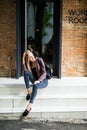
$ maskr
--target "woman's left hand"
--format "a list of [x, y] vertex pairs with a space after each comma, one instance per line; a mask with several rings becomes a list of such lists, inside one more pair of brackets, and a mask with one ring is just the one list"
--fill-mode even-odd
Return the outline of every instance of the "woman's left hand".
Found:
[[33, 83], [36, 84], [41, 83], [39, 82], [41, 81], [37, 80]]

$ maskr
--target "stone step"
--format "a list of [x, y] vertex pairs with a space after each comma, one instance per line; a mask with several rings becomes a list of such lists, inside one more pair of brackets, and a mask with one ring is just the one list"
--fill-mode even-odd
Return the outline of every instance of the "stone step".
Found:
[[[49, 80], [49, 84], [47, 88], [43, 89], [39, 90], [41, 89], [38, 90], [39, 95], [44, 95], [45, 93], [46, 98], [49, 97], [53, 96], [56, 97], [74, 97], [72, 98], [76, 97], [74, 98], [79, 97], [79, 98], [82, 97], [87, 97], [87, 79], [85, 78], [66, 78], [58, 79], [54, 78], [51, 80]], [[4, 78], [0, 78], [0, 95], [24, 95], [26, 94], [26, 90], [23, 77], [22, 77], [19, 79]]]
[[[85, 98], [65, 97], [52, 97], [48, 98], [50, 97], [45, 98], [47, 97], [44, 98], [45, 95], [43, 96], [38, 95], [35, 100], [35, 101], [33, 105], [34, 111], [43, 111], [43, 110], [48, 112], [48, 110], [52, 112], [54, 112], [56, 109], [56, 112], [61, 111], [87, 111], [87, 97]], [[10, 112], [21, 112], [21, 110], [23, 110], [27, 104], [29, 102], [25, 100], [25, 96], [12, 95], [8, 95], [2, 96], [4, 95], [0, 96], [0, 113], [8, 112], [12, 113]]]
[[[47, 88], [41, 89], [38, 90], [38, 93], [34, 103], [32, 107], [32, 109], [31, 113], [65, 113], [69, 113], [69, 115], [73, 112], [79, 112], [79, 117], [81, 112], [81, 117], [84, 117], [82, 116], [84, 112], [87, 113], [87, 80], [82, 78], [81, 79], [77, 78], [73, 79], [74, 78], [64, 78], [62, 79], [55, 79], [49, 80], [49, 84]], [[26, 91], [24, 82], [23, 77], [19, 79], [9, 79], [1, 78], [0, 81], [0, 114], [9, 113], [19, 113], [23, 112], [28, 102], [28, 101], [25, 100], [26, 95]]]

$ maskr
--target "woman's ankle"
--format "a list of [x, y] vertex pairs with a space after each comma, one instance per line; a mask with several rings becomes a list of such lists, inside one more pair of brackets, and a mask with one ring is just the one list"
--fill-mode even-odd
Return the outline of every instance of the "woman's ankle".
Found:
[[28, 112], [31, 108], [32, 105], [33, 104], [29, 103], [26, 108], [27, 111], [28, 109]]
[[27, 90], [27, 94], [31, 94], [31, 91], [29, 87]]

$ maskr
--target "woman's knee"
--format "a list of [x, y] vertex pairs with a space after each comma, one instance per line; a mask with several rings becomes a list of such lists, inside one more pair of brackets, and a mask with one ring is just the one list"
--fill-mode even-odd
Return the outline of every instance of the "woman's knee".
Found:
[[34, 89], [37, 89], [38, 87], [37, 83], [36, 85], [35, 83], [33, 86]]

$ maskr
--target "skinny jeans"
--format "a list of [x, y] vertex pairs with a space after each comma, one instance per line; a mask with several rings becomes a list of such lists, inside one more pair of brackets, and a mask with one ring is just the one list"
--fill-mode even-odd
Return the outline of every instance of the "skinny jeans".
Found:
[[33, 75], [27, 70], [25, 70], [24, 73], [24, 79], [26, 87], [26, 89], [30, 88], [30, 81], [33, 85], [32, 93], [30, 99], [30, 103], [33, 103], [35, 98], [37, 94], [37, 90], [43, 88], [47, 87], [48, 83], [48, 81], [49, 80], [45, 79], [39, 83], [38, 84], [34, 84], [35, 79]]

